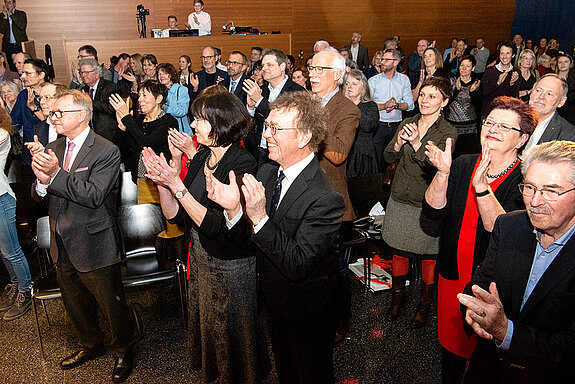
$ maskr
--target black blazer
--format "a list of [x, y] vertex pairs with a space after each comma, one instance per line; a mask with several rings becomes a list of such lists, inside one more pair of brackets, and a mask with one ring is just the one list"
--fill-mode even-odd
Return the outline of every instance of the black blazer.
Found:
[[[243, 85], [245, 80], [247, 77], [243, 74], [239, 79], [238, 83], [233, 93], [233, 94], [237, 96], [243, 104], [247, 104], [247, 95], [243, 89]], [[231, 84], [231, 78], [228, 85], [228, 91], [230, 86], [229, 84]]]
[[[362, 71], [366, 70], [369, 66], [369, 58], [368, 49], [365, 45], [359, 44], [358, 53], [358, 55], [356, 63], [359, 69]], [[346, 46], [345, 45], [344, 49], [350, 49], [351, 51], [351, 44]]]
[[[90, 125], [95, 132], [105, 138], [111, 141], [113, 139], [118, 127], [116, 116], [116, 112], [109, 102], [110, 95], [114, 93], [120, 93], [117, 85], [110, 81], [100, 78], [93, 100], [93, 114]], [[85, 93], [89, 94], [89, 87], [85, 85], [82, 89]]]
[[502, 215], [496, 221], [485, 260], [476, 270], [464, 292], [471, 294], [471, 287], [474, 283], [487, 290], [491, 282], [495, 282], [507, 317], [514, 322], [514, 332], [508, 352], [496, 348], [494, 341], [481, 339], [471, 359], [465, 383], [565, 383], [573, 381], [573, 366], [575, 362], [575, 263], [573, 259], [575, 252], [575, 235], [569, 240], [542, 276], [521, 311], [520, 308], [536, 250], [536, 239], [526, 211], [517, 211]]
[[[175, 217], [168, 221], [179, 224], [187, 229], [194, 228], [198, 231], [199, 239], [204, 249], [213, 257], [228, 260], [252, 257], [256, 254], [252, 246], [248, 246], [244, 243], [238, 246], [231, 242], [227, 234], [226, 222], [223, 213], [223, 208], [212, 201], [208, 197], [207, 191], [204, 187], [202, 195], [193, 197], [208, 210], [200, 226], [196, 225], [181, 206]], [[244, 173], [255, 173], [257, 164], [254, 158], [238, 143], [233, 143], [223, 156], [220, 163], [214, 172], [214, 177], [225, 184], [229, 184], [229, 171], [234, 170], [238, 181], [242, 179]], [[197, 153], [191, 161], [183, 184], [188, 188], [202, 177], [205, 181], [204, 167], [206, 159], [210, 151], [205, 149]]]
[[[12, 29], [16, 42], [21, 49], [21, 43], [29, 40], [26, 33], [27, 23], [27, 16], [25, 12], [18, 10], [14, 10], [12, 17]], [[3, 35], [2, 42], [2, 51], [7, 52], [8, 45], [10, 41], [10, 24], [4, 13], [0, 13], [0, 31]]]
[[[195, 73], [199, 81], [198, 89], [195, 93], [192, 86], [189, 87], [190, 91], [190, 105], [200, 92], [208, 86], [207, 84], [205, 68]], [[220, 77], [224, 80], [218, 83], [227, 89], [229, 89], [229, 78], [228, 73], [224, 71], [217, 68], [216, 69], [215, 79], [216, 78]]]
[[[253, 130], [249, 133], [244, 141], [246, 147], [256, 159], [259, 157], [259, 145], [262, 137], [264, 121], [268, 116], [270, 112], [269, 104], [268, 100], [270, 93], [267, 83], [261, 86], [262, 92], [262, 100], [255, 110], [255, 125]], [[280, 95], [287, 92], [305, 91], [305, 88], [294, 82], [289, 77], [280, 92]]]
[[538, 144], [555, 140], [560, 140], [575, 141], [575, 126], [574, 126], [562, 117], [561, 117], [556, 110], [548, 125], [540, 139], [537, 144]]
[[[54, 236], [57, 222], [60, 235], [70, 260], [75, 269], [81, 272], [88, 272], [121, 262], [121, 239], [116, 217], [117, 210], [116, 205], [119, 188], [120, 160], [120, 151], [116, 146], [90, 130], [68, 173], [61, 168], [48, 188], [48, 194], [42, 199], [37, 195], [33, 186], [34, 198], [47, 202], [51, 231], [51, 254], [56, 260], [58, 253]], [[47, 145], [46, 149], [52, 149], [58, 158], [60, 167], [62, 167], [67, 139], [63, 137]]]
[[[316, 158], [311, 162], [294, 181], [281, 201], [273, 218], [268, 220], [260, 230], [252, 236], [252, 226], [244, 216], [230, 231], [230, 235], [241, 245], [249, 239], [259, 247], [258, 260], [261, 293], [275, 324], [289, 334], [314, 334], [318, 332], [335, 331], [339, 320], [339, 308], [336, 293], [339, 286], [339, 280], [337, 248], [334, 244], [338, 236], [344, 210], [344, 202], [342, 196], [333, 190]], [[264, 185], [266, 192], [266, 211], [269, 212], [272, 196], [278, 173], [278, 165], [266, 164], [259, 169], [257, 177]]]

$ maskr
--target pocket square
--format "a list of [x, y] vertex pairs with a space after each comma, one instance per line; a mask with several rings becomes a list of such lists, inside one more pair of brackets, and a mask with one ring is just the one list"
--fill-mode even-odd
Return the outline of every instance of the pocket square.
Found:
[[76, 173], [84, 171], [90, 169], [87, 167], [83, 167], [81, 168], [77, 168], [75, 172]]

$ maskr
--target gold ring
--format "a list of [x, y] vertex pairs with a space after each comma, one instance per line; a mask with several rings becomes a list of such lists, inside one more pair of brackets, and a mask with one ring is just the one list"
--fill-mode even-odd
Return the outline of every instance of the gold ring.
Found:
[[479, 316], [481, 316], [483, 318], [487, 317], [485, 316], [487, 315], [485, 310], [483, 310], [482, 313], [479, 314]]

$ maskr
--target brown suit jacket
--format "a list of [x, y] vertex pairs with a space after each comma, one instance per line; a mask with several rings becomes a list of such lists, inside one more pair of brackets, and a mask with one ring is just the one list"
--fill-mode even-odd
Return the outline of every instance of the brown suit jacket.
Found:
[[[348, 156], [353, 144], [360, 119], [361, 113], [356, 105], [344, 96], [341, 92], [337, 92], [326, 105], [325, 107], [329, 113], [329, 120], [326, 138], [320, 147], [318, 154], [320, 161], [320, 166], [326, 171], [328, 178], [334, 189], [344, 197], [345, 205], [344, 221], [349, 221], [355, 219], [355, 214], [349, 196], [347, 185], [346, 167]], [[322, 155], [326, 152], [334, 152], [346, 155], [344, 162], [339, 163], [333, 163]]]

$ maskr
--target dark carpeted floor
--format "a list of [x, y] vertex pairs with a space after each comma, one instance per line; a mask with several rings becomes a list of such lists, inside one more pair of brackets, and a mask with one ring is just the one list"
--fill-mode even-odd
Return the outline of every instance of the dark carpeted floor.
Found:
[[[362, 284], [356, 280], [352, 282], [353, 324], [347, 339], [336, 347], [334, 358], [337, 382], [345, 384], [374, 383], [439, 383], [440, 349], [437, 339], [436, 320], [434, 316], [427, 326], [419, 330], [411, 330], [408, 325], [415, 308], [419, 290], [417, 284], [408, 288], [408, 305], [405, 312], [396, 322], [391, 323], [383, 319], [390, 297], [388, 292], [364, 294]], [[40, 324], [43, 334], [46, 361], [42, 360], [32, 311], [20, 319], [10, 322], [0, 321], [0, 383], [47, 383], [51, 384], [70, 383], [111, 383], [113, 357], [111, 353], [89, 362], [73, 370], [63, 371], [58, 368], [58, 361], [75, 350], [75, 338], [69, 325], [60, 299], [47, 301], [47, 309], [53, 326], [49, 325], [39, 305]], [[175, 285], [169, 282], [126, 293], [129, 302], [141, 305], [146, 332], [144, 340], [137, 347], [136, 366], [127, 383], [200, 383], [200, 373], [192, 370], [185, 352], [186, 342], [186, 332], [183, 327]], [[0, 266], [0, 283], [2, 287], [8, 280], [6, 270]], [[29, 255], [33, 274], [38, 273], [34, 255]], [[265, 384], [278, 383], [273, 371]]]

